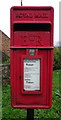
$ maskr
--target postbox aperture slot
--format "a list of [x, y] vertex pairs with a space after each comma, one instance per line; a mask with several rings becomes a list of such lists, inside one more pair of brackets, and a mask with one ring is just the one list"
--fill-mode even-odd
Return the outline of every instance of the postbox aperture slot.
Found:
[[49, 23], [15, 23], [13, 26], [14, 32], [17, 31], [49, 31], [50, 33], [51, 29], [51, 24]]

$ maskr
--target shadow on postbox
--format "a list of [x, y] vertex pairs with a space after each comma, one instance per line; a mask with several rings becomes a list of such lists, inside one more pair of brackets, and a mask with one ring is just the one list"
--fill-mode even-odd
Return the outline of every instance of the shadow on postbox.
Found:
[[23, 7], [16, 6], [18, 7], [12, 7], [10, 12], [11, 18], [10, 16], [11, 24], [11, 32], [10, 51], [10, 62], [11, 68], [10, 66], [11, 73], [10, 71], [11, 83], [11, 103], [14, 108], [30, 108], [34, 109], [39, 108], [39, 109], [46, 108], [50, 108], [52, 104], [52, 80], [53, 62], [53, 27], [54, 11], [52, 7]]

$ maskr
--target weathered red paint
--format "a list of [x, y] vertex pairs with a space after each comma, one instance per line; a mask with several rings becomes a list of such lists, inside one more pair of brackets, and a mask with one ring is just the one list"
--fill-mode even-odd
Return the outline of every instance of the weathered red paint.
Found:
[[[53, 25], [54, 11], [52, 7], [20, 7], [16, 6], [18, 7], [12, 7], [11, 10], [11, 18], [10, 16], [11, 24], [11, 33], [10, 50], [10, 65], [11, 73], [10, 71], [11, 83], [11, 103], [14, 108], [41, 108], [39, 109], [46, 108], [50, 108], [52, 104], [52, 80], [53, 62]], [[26, 58], [31, 58], [29, 59], [36, 58], [34, 59], [39, 58], [40, 60], [40, 91], [38, 90], [29, 91], [25, 91], [23, 90], [24, 82], [24, 59]], [[29, 55], [29, 50], [32, 48], [36, 49], [35, 50], [35, 55]]]

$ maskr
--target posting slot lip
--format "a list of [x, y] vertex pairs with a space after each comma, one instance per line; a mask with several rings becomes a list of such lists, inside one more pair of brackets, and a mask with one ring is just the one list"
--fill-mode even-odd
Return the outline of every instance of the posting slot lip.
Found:
[[19, 24], [17, 23], [23, 24], [21, 23], [25, 24], [28, 23], [33, 24], [37, 23], [37, 24], [41, 23], [40, 24], [44, 23], [47, 24], [45, 23], [52, 24], [52, 22], [48, 20], [44, 21], [45, 20], [41, 21], [43, 20], [39, 21], [40, 20], [35, 21], [31, 21], [33, 20], [29, 21], [31, 20], [27, 21], [23, 21], [25, 20], [19, 21], [20, 20], [16, 21], [13, 21], [13, 24]]

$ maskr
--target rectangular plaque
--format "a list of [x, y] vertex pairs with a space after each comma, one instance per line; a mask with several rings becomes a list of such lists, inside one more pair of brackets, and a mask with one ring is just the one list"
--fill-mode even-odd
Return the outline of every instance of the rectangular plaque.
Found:
[[40, 90], [40, 59], [24, 59], [24, 90]]

